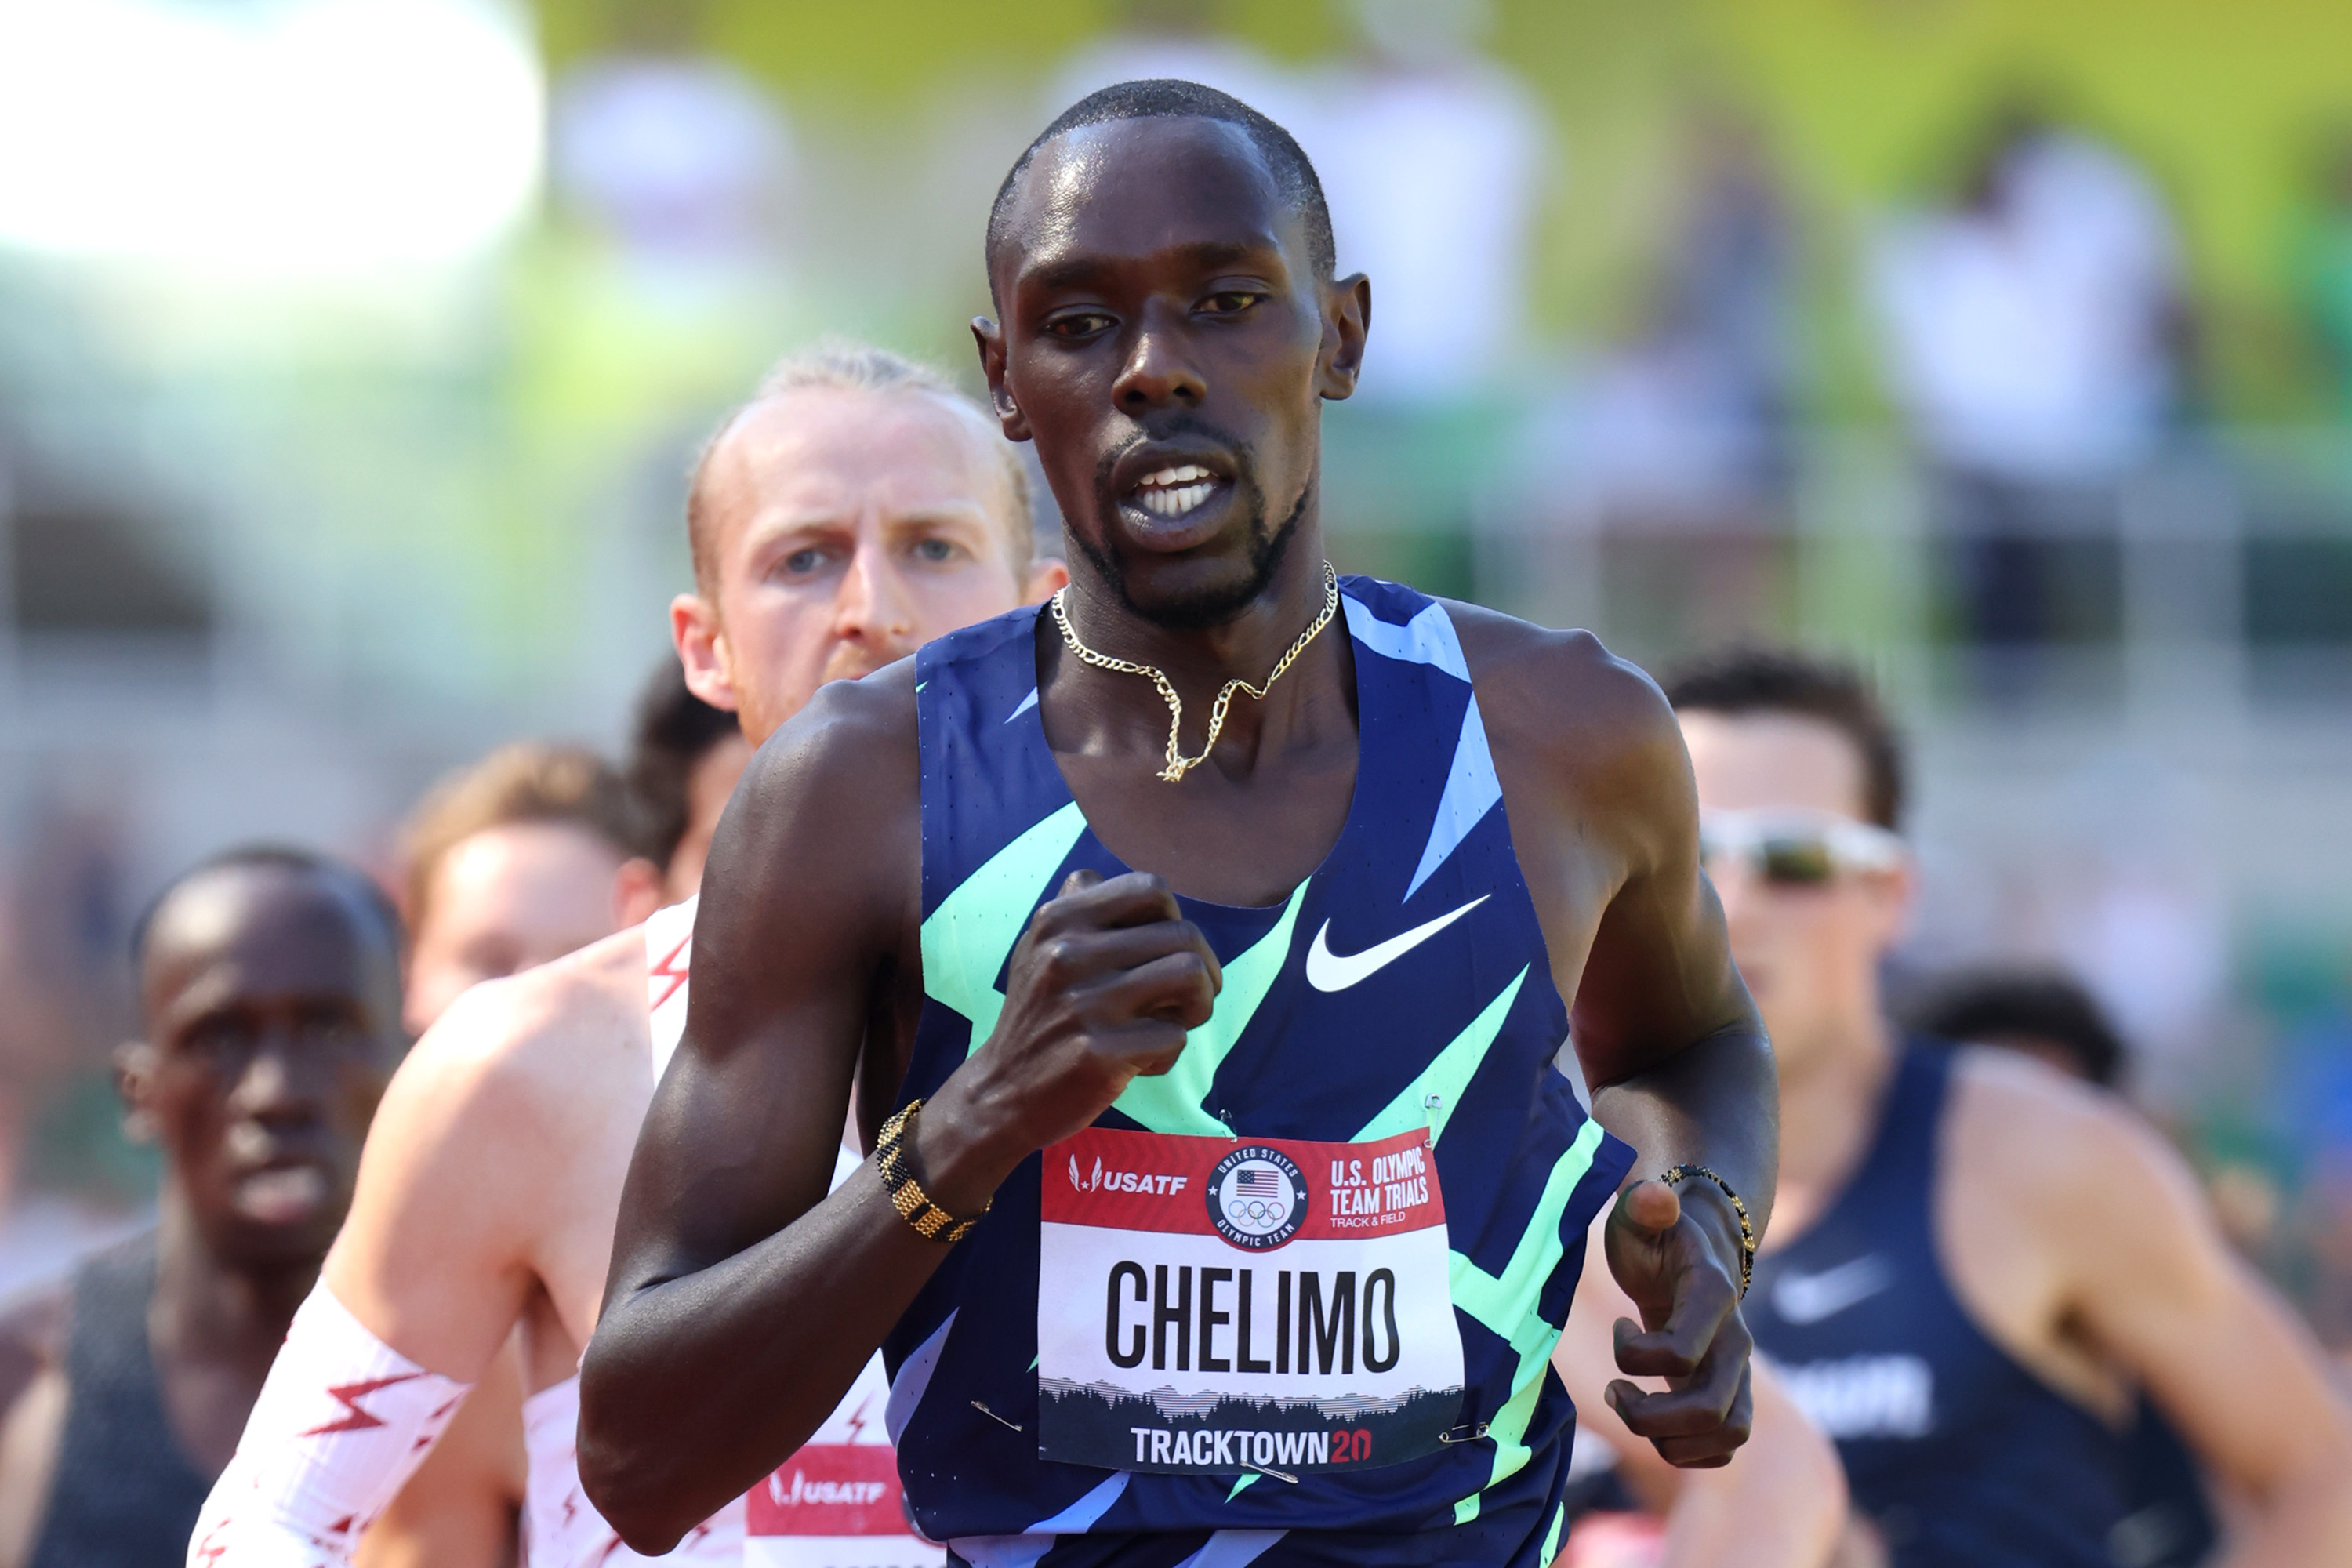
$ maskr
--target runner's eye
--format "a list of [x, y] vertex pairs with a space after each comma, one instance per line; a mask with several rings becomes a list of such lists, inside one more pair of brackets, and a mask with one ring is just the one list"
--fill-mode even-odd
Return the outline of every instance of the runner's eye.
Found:
[[1211, 295], [1202, 303], [1202, 312], [1210, 316], [1227, 317], [1242, 314], [1259, 302], [1264, 296], [1253, 291], [1244, 290], [1223, 290]]
[[929, 563], [944, 563], [954, 560], [962, 553], [961, 547], [951, 541], [935, 536], [920, 540], [915, 546], [914, 552], [919, 559]]
[[1769, 840], [1759, 847], [1759, 868], [1767, 880], [1776, 885], [1796, 887], [1818, 886], [1828, 882], [1835, 872], [1834, 858], [1829, 844], [1822, 839], [1782, 838]]
[[1073, 342], [1093, 337], [1109, 329], [1114, 321], [1108, 313], [1097, 311], [1074, 311], [1048, 319], [1043, 328], [1047, 335]]

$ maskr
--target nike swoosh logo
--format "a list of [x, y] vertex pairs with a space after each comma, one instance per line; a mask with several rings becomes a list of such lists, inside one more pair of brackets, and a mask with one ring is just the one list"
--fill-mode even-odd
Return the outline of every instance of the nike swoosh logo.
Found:
[[1808, 1276], [1783, 1272], [1773, 1283], [1769, 1297], [1774, 1310], [1785, 1321], [1795, 1325], [1807, 1325], [1826, 1320], [1889, 1288], [1895, 1281], [1894, 1269], [1885, 1258], [1873, 1254]]
[[1485, 902], [1491, 894], [1483, 896], [1429, 921], [1352, 955], [1336, 955], [1328, 947], [1328, 919], [1317, 932], [1306, 960], [1305, 973], [1310, 985], [1328, 994], [1341, 991], [1360, 983]]

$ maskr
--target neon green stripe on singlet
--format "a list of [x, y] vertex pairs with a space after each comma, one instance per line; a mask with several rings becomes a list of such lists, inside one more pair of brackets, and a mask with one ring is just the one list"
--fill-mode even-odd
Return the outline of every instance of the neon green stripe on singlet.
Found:
[[1133, 1079], [1113, 1107], [1159, 1134], [1234, 1135], [1234, 1131], [1203, 1108], [1217, 1070], [1254, 1016], [1286, 962], [1296, 920], [1308, 884], [1301, 882], [1273, 928], [1223, 969], [1223, 984], [1208, 1023], [1188, 1033], [1185, 1046], [1175, 1065], [1165, 1075]]
[[[1430, 1061], [1429, 1065], [1355, 1136], [1354, 1142], [1374, 1142], [1426, 1125], [1433, 1147], [1440, 1138], [1463, 1092], [1500, 1029], [1530, 970], [1524, 967], [1496, 998]], [[1438, 1103], [1429, 1104], [1433, 1094]]]
[[972, 1022], [968, 1054], [986, 1042], [1006, 1001], [995, 983], [1048, 880], [1087, 826], [1083, 814], [1074, 800], [1018, 836], [945, 897], [919, 931], [926, 994]]
[[[1500, 1276], [1490, 1276], [1459, 1251], [1451, 1253], [1450, 1285], [1454, 1304], [1508, 1342], [1520, 1358], [1511, 1398], [1489, 1419], [1488, 1435], [1496, 1446], [1489, 1488], [1517, 1472], [1532, 1455], [1523, 1440], [1541, 1389], [1541, 1373], [1559, 1338], [1559, 1329], [1543, 1319], [1538, 1308], [1542, 1289], [1566, 1250], [1559, 1235], [1559, 1222], [1578, 1185], [1591, 1169], [1605, 1132], [1598, 1121], [1588, 1118], [1576, 1139], [1555, 1164], [1526, 1230]], [[1465, 1523], [1478, 1516], [1479, 1495], [1472, 1494], [1455, 1504], [1456, 1523]]]

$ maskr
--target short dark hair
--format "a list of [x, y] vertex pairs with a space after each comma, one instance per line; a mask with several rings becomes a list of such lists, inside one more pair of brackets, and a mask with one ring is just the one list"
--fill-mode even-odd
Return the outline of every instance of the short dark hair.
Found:
[[1029, 143], [1006, 175], [992, 203], [986, 231], [985, 258], [994, 295], [994, 260], [1007, 243], [1012, 196], [1021, 176], [1045, 144], [1072, 130], [1117, 121], [1174, 118], [1204, 118], [1240, 128], [1267, 163], [1285, 204], [1299, 216], [1305, 227], [1309, 264], [1318, 280], [1329, 281], [1336, 270], [1336, 247], [1326, 197], [1311, 162], [1290, 133], [1265, 114], [1223, 91], [1184, 79], [1151, 79], [1125, 81], [1096, 90], [1064, 110]]
[[1906, 804], [1906, 766], [1902, 738], [1866, 676], [1851, 664], [1791, 648], [1746, 645], [1703, 655], [1671, 668], [1661, 684], [1673, 709], [1733, 714], [1783, 712], [1817, 720], [1837, 730], [1853, 743], [1864, 765], [1864, 816], [1881, 827], [1898, 829]]
[[1919, 1032], [1952, 1041], [2004, 1044], [2022, 1039], [2048, 1042], [2063, 1049], [2087, 1081], [2112, 1089], [2121, 1077], [2126, 1056], [2125, 1045], [2098, 1003], [2084, 985], [2065, 973], [2041, 969], [1984, 968], [1968, 971], [1928, 984], [1916, 1005], [1905, 1009], [1906, 1024]]
[[722, 742], [742, 734], [737, 714], [706, 702], [688, 689], [677, 658], [662, 659], [640, 695], [624, 773], [639, 822], [641, 853], [666, 871], [688, 825], [690, 784], [695, 767]]
[[378, 881], [355, 865], [298, 847], [271, 843], [256, 843], [233, 847], [208, 856], [173, 878], [148, 902], [135, 920], [131, 934], [130, 955], [134, 976], [142, 971], [153, 924], [166, 904], [186, 886], [216, 873], [245, 870], [277, 871], [311, 879], [339, 891], [375, 923], [389, 956], [396, 965], [405, 942], [404, 923], [395, 903]]

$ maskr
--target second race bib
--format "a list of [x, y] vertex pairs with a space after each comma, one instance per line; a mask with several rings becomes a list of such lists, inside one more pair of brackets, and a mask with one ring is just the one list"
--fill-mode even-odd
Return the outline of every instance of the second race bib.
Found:
[[1464, 1385], [1464, 1357], [1449, 1291], [1449, 1250], [1443, 1196], [1423, 1131], [1364, 1143], [1169, 1135], [1093, 1128], [1045, 1150], [1038, 1318], [1041, 1458], [1130, 1471], [1235, 1474], [1255, 1469], [1283, 1477], [1400, 1462], [1432, 1451], [1457, 1419]]

